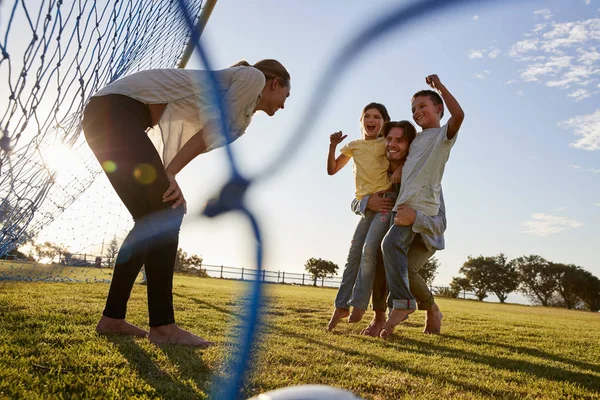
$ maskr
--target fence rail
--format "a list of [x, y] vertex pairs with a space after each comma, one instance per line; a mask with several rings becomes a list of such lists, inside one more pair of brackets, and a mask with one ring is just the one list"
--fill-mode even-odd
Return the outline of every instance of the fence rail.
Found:
[[[324, 278], [314, 279], [311, 274], [305, 273], [293, 273], [284, 271], [262, 270], [259, 272], [255, 269], [234, 267], [219, 265], [202, 264], [199, 268], [193, 268], [186, 270], [189, 272], [197, 271], [213, 278], [241, 280], [246, 281], [255, 280], [258, 273], [262, 282], [306, 286], [313, 286], [337, 288], [341, 285], [341, 277], [337, 276]], [[111, 267], [114, 260], [107, 257], [102, 257], [89, 254], [61, 254], [59, 257], [59, 264], [67, 266], [88, 267]], [[434, 286], [430, 285], [430, 289], [435, 295], [453, 297], [459, 297], [465, 299], [477, 299], [476, 295], [472, 292], [462, 291], [454, 296], [447, 296], [451, 292], [449, 287], [445, 286]]]

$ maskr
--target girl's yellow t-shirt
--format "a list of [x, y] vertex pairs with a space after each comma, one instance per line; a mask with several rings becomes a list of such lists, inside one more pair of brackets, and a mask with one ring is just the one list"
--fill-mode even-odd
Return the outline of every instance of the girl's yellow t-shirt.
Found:
[[340, 149], [341, 153], [354, 159], [354, 173], [356, 188], [355, 196], [360, 200], [365, 196], [383, 190], [387, 190], [391, 188], [391, 183], [388, 176], [389, 162], [386, 157], [385, 152], [385, 140], [383, 137], [372, 140], [361, 139], [352, 141]]

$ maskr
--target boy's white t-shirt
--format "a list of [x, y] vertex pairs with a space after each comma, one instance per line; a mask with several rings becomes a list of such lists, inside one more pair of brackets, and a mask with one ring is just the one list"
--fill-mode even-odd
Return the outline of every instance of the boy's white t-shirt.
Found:
[[406, 204], [428, 216], [434, 216], [438, 214], [440, 205], [441, 183], [446, 163], [449, 157], [450, 151], [456, 141], [457, 134], [451, 139], [447, 139], [447, 124], [441, 127], [427, 129], [417, 135], [410, 146], [409, 153], [402, 170], [402, 177], [400, 191], [395, 204], [394, 211], [402, 204]]

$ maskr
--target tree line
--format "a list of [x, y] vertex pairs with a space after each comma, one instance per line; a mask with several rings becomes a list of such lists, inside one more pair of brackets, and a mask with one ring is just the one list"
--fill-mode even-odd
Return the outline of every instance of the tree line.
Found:
[[509, 261], [503, 253], [493, 256], [487, 256], [469, 257], [459, 271], [464, 276], [454, 277], [450, 285], [448, 294], [452, 297], [458, 297], [460, 292], [473, 291], [478, 300], [482, 301], [490, 294], [496, 295], [503, 304], [511, 292], [518, 292], [526, 296], [535, 304], [545, 306], [564, 307], [570, 309], [583, 309], [593, 311], [600, 311], [600, 279], [579, 266], [549, 261], [538, 255], [523, 256]]

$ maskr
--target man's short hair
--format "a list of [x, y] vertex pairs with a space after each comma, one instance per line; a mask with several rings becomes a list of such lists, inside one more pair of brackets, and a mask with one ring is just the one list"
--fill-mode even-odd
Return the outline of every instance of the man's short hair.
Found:
[[406, 120], [400, 121], [394, 121], [386, 122], [383, 127], [383, 135], [386, 139], [391, 129], [396, 128], [400, 128], [404, 131], [404, 136], [407, 140], [410, 145], [416, 136], [416, 128], [410, 122]]
[[422, 90], [415, 93], [412, 98], [413, 100], [417, 97], [429, 97], [433, 104], [436, 105], [442, 104], [442, 110], [441, 114], [440, 119], [443, 118], [444, 112], [444, 104], [442, 99], [440, 95], [436, 91], [430, 90]]

